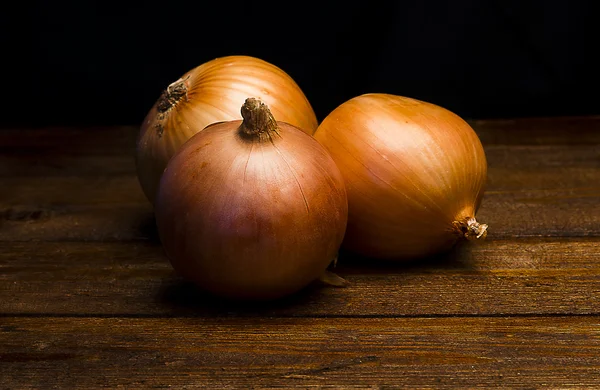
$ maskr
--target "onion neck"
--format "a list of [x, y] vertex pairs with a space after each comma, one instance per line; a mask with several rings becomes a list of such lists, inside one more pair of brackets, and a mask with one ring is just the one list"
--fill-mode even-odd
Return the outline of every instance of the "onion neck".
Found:
[[278, 134], [278, 125], [267, 105], [255, 98], [247, 98], [241, 108], [241, 114], [243, 118], [242, 124], [240, 126], [240, 130], [244, 135], [252, 137], [258, 137], [267, 136], [270, 138], [273, 133]]
[[481, 224], [473, 217], [468, 217], [458, 221], [454, 221], [453, 225], [457, 233], [463, 237], [469, 240], [473, 240], [484, 239], [487, 235], [488, 224]]
[[185, 79], [181, 78], [169, 85], [165, 91], [161, 95], [157, 104], [157, 108], [160, 115], [167, 112], [177, 105], [182, 99], [187, 98], [188, 86], [187, 88], [186, 82], [187, 78]]

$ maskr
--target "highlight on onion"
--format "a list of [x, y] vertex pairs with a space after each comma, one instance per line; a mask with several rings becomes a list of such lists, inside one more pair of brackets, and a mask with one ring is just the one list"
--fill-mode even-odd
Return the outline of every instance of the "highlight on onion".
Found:
[[160, 178], [169, 160], [190, 137], [212, 123], [240, 119], [239, 110], [246, 98], [250, 96], [258, 98], [267, 104], [277, 119], [291, 124], [312, 135], [317, 127], [317, 120], [314, 112], [304, 93], [293, 79], [281, 69], [261, 59], [247, 56], [228, 56], [209, 61], [189, 71], [176, 81], [169, 85], [148, 113], [142, 125], [137, 139], [136, 160], [137, 173], [143, 192], [153, 205]]
[[365, 94], [346, 101], [331, 112], [319, 126], [314, 136], [327, 149], [339, 168], [345, 180], [349, 205], [348, 226], [342, 248], [369, 258], [392, 259], [411, 259], [424, 257], [446, 251], [462, 238], [477, 240], [487, 235], [487, 225], [479, 223], [474, 217], [482, 200], [487, 172], [487, 162], [481, 142], [471, 127], [460, 117], [448, 110], [433, 104], [405, 97], [387, 94]]
[[325, 149], [313, 138], [290, 124], [276, 121], [266, 105], [255, 98], [248, 98], [242, 106], [243, 121], [229, 121], [213, 124], [190, 138], [169, 162], [160, 182], [155, 209], [156, 221], [161, 242], [175, 270], [185, 278], [194, 282], [203, 289], [217, 295], [238, 299], [274, 299], [296, 292], [317, 279], [327, 280], [327, 267], [335, 259], [344, 235], [347, 221], [347, 197], [341, 173]]

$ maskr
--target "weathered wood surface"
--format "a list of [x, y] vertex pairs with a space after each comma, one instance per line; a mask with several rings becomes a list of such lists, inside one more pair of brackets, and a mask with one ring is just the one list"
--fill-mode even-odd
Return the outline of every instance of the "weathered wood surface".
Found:
[[20, 388], [185, 388], [264, 388], [332, 386], [339, 389], [353, 386], [393, 388], [557, 388], [597, 388], [600, 378], [600, 332], [597, 317], [485, 318], [456, 317], [452, 318], [293, 318], [214, 319], [196, 318], [6, 318], [0, 327], [0, 382]]
[[466, 245], [452, 254], [420, 264], [407, 265], [367, 264], [357, 259], [341, 258], [335, 271], [351, 283], [345, 288], [328, 287], [317, 284], [290, 298], [277, 303], [252, 305], [229, 303], [210, 297], [179, 279], [174, 273], [160, 246], [154, 243], [118, 242], [111, 243], [20, 242], [7, 244], [0, 258], [0, 313], [12, 315], [191, 316], [272, 316], [285, 317], [372, 316], [376, 317], [472, 315], [572, 315], [600, 314], [600, 238], [587, 239], [539, 239], [490, 241], [477, 245]]
[[243, 304], [214, 299], [179, 279], [173, 272], [156, 235], [152, 211], [137, 183], [133, 156], [136, 128], [125, 128], [0, 130], [0, 389], [198, 387], [223, 388], [331, 386], [335, 388], [388, 386], [411, 388], [596, 388], [600, 387], [600, 117], [473, 121], [489, 160], [489, 186], [477, 218], [491, 225], [488, 240], [478, 245], [462, 245], [449, 254], [415, 264], [382, 264], [342, 255], [335, 271], [351, 282], [345, 289], [314, 284], [295, 296], [266, 304]]
[[[600, 160], [600, 143], [564, 149], [534, 147], [520, 147], [516, 150], [509, 147], [487, 147], [486, 151], [490, 162], [488, 187], [478, 218], [490, 225], [490, 238], [540, 236], [592, 236], [600, 234], [600, 208], [597, 201], [600, 196], [600, 170], [597, 165]], [[134, 171], [124, 174], [107, 173], [99, 170], [96, 174], [77, 176], [78, 173], [66, 172], [60, 175], [24, 176], [0, 176], [1, 191], [0, 196], [0, 241], [31, 240], [126, 240], [144, 239], [153, 229], [152, 210], [142, 193]]]

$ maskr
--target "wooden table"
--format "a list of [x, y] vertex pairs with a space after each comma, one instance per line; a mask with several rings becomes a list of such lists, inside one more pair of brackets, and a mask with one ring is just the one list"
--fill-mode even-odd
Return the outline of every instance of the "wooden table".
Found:
[[334, 387], [472, 388], [477, 387], [528, 388], [600, 388], [600, 117], [474, 121], [489, 158], [489, 184], [478, 219], [490, 225], [490, 234], [484, 243], [459, 246], [452, 254], [417, 264], [366, 264], [342, 257], [336, 271], [351, 283], [346, 289], [315, 285], [290, 298], [267, 304], [242, 305], [209, 298], [175, 277], [158, 241], [152, 212], [139, 187], [134, 170], [133, 151], [136, 129], [128, 127], [61, 129], [0, 130], [0, 389], [53, 388], [164, 388]]

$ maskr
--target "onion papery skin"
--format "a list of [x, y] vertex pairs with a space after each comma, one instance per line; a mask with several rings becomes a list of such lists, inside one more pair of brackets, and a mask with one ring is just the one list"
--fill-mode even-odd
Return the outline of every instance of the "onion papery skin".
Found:
[[240, 131], [242, 121], [229, 121], [211, 125], [191, 138], [169, 162], [160, 182], [155, 211], [160, 240], [175, 270], [181, 275], [212, 294], [233, 299], [255, 300], [274, 299], [294, 293], [319, 278], [336, 257], [345, 232], [348, 209], [346, 191], [341, 173], [325, 149], [313, 138], [295, 127], [278, 121], [278, 131], [258, 137], [246, 136]]
[[488, 226], [475, 221], [475, 214], [481, 204], [487, 175], [487, 163], [483, 147], [476, 133], [462, 118], [448, 110], [430, 103], [396, 95], [373, 93], [355, 97], [337, 107], [321, 123], [314, 136], [328, 151], [338, 166], [345, 180], [349, 205], [348, 226], [342, 248], [368, 258], [396, 260], [417, 259], [450, 250], [460, 238], [475, 239], [485, 237]]
[[318, 124], [315, 114], [308, 100], [296, 82], [285, 72], [276, 66], [258, 58], [247, 56], [226, 56], [209, 61], [191, 70], [169, 86], [146, 115], [137, 138], [136, 159], [137, 175], [144, 194], [153, 205], [161, 176], [169, 160], [190, 137], [212, 123], [241, 119], [239, 110], [247, 97], [255, 97], [266, 103], [277, 119], [292, 124], [312, 136]]

